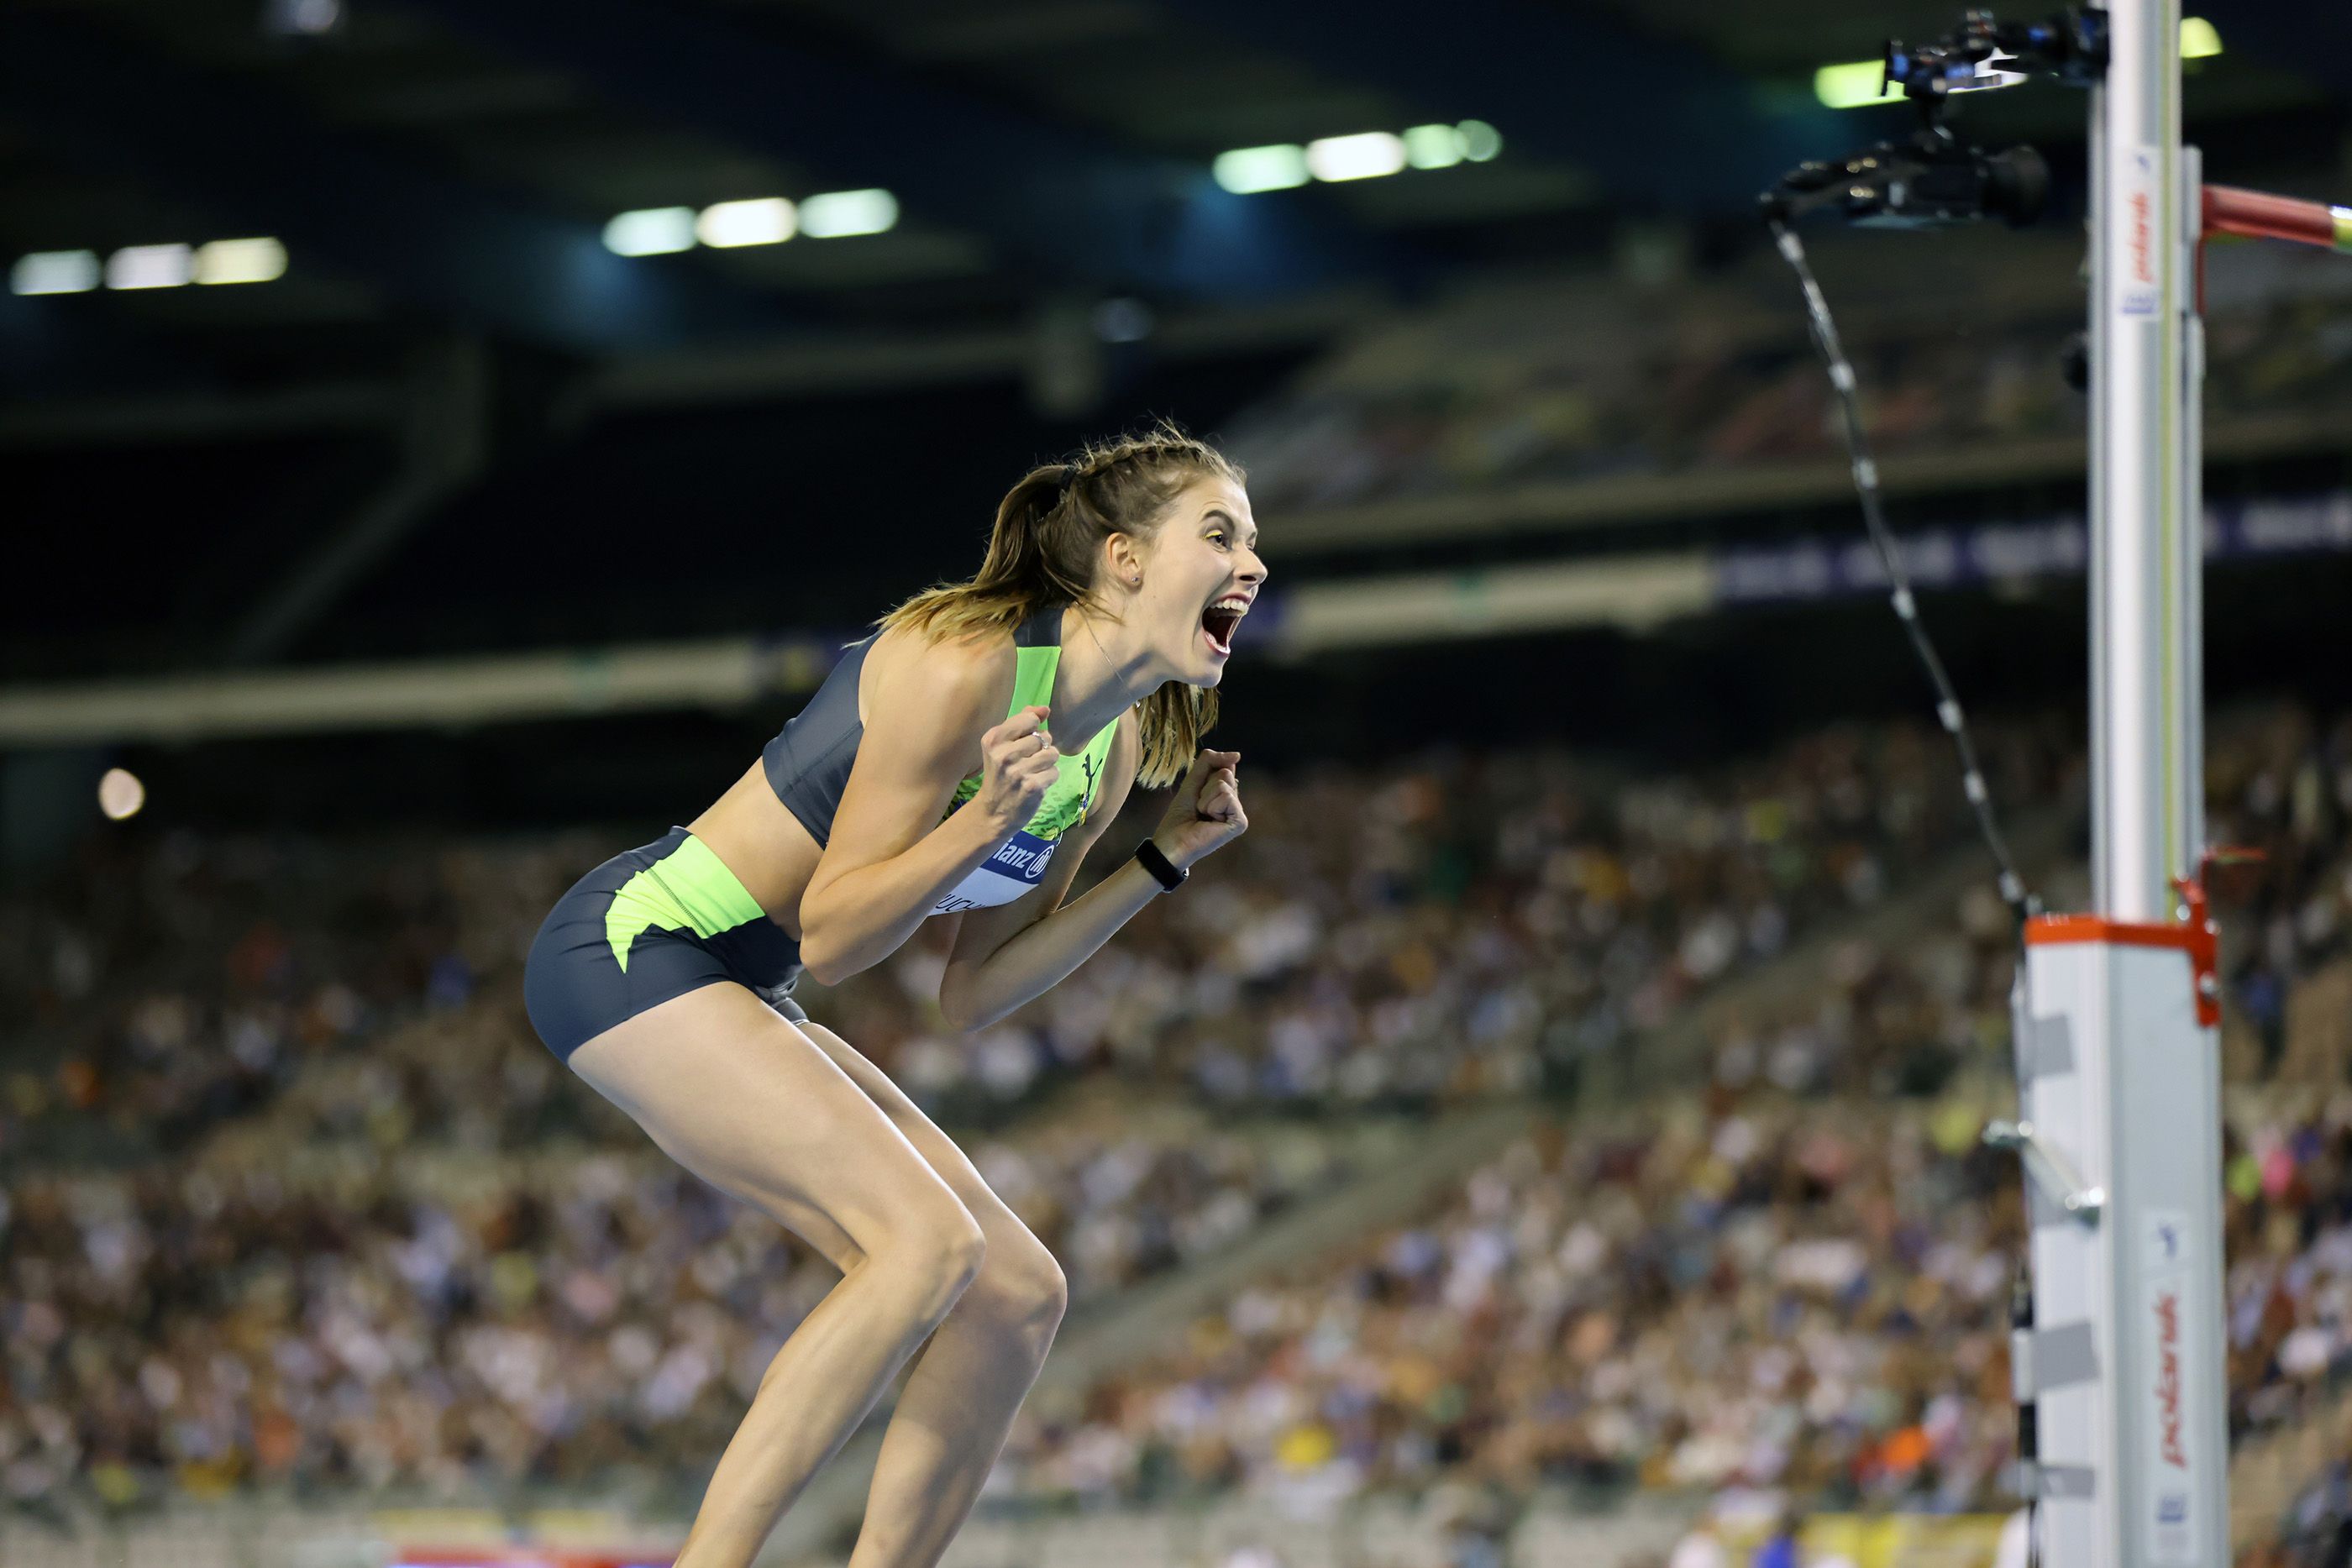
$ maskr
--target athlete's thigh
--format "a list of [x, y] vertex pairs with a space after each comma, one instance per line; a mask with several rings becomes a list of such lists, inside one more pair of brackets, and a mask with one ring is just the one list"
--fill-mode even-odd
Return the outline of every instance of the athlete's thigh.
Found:
[[982, 1225], [992, 1247], [1003, 1237], [1030, 1237], [1025, 1226], [988, 1186], [966, 1154], [940, 1129], [887, 1075], [833, 1030], [813, 1022], [798, 1026], [886, 1115], [954, 1192]]
[[724, 981], [700, 987], [635, 1015], [580, 1045], [569, 1060], [572, 1070], [634, 1119], [662, 1149], [693, 1173], [771, 1215], [845, 1270], [894, 1241], [921, 1243], [964, 1212], [953, 1187], [831, 1055], [744, 987]]

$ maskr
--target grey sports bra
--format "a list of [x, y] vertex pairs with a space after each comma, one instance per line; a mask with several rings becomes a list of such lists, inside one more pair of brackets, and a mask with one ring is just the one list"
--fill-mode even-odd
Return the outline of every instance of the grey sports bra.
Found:
[[[822, 846], [826, 843], [863, 732], [857, 704], [860, 673], [873, 637], [851, 645], [808, 703], [762, 750], [763, 771], [778, 797]], [[1029, 821], [929, 911], [937, 915], [1009, 903], [1038, 884], [1069, 827], [1084, 821], [1093, 806], [1118, 726], [1114, 719], [1078, 750], [1063, 754], [1057, 777]], [[1063, 606], [1056, 604], [1034, 612], [1014, 632], [1018, 673], [1007, 716], [1033, 704], [1049, 705], [1058, 662]], [[976, 774], [961, 781], [948, 810], [950, 814], [977, 793], [982, 779]]]

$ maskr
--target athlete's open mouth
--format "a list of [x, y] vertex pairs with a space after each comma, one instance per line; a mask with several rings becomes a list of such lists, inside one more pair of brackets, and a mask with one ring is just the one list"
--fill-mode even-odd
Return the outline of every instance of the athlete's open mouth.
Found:
[[1250, 601], [1246, 596], [1228, 595], [1213, 603], [1203, 613], [1202, 623], [1204, 632], [1212, 647], [1223, 656], [1232, 653], [1232, 641], [1240, 622], [1248, 611]]

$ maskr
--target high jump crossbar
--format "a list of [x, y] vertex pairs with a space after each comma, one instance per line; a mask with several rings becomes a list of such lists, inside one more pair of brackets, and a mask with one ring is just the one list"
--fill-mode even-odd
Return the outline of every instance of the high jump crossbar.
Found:
[[2326, 249], [2352, 256], [2352, 207], [2209, 183], [2201, 188], [2200, 240], [2195, 257], [2195, 290], [2200, 314], [2204, 298], [2205, 241], [2220, 236], [2267, 239]]
[[2202, 188], [2201, 220], [2204, 237], [2223, 235], [2279, 240], [2352, 254], [2352, 208], [2231, 187], [2208, 184]]

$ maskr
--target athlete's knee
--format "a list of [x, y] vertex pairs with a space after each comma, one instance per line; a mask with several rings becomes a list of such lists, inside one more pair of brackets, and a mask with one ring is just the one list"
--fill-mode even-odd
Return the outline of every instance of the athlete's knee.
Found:
[[998, 1328], [1011, 1333], [1042, 1360], [1068, 1307], [1068, 1288], [1066, 1275], [1052, 1253], [1024, 1228], [1016, 1239], [1000, 1237], [990, 1248], [982, 1271], [959, 1304], [957, 1312], [986, 1315]]
[[917, 1206], [914, 1212], [903, 1214], [886, 1244], [869, 1251], [866, 1265], [894, 1281], [897, 1290], [908, 1297], [912, 1314], [930, 1326], [945, 1316], [982, 1272], [987, 1258], [987, 1240], [979, 1224], [956, 1197], [942, 1186], [938, 1194]]

